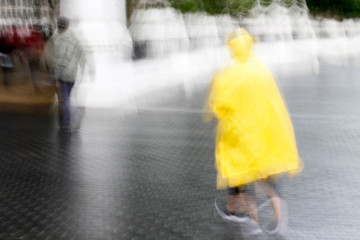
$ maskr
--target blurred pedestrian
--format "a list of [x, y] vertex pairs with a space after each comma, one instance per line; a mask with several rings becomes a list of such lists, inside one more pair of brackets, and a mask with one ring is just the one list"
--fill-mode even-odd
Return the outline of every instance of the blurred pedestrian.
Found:
[[59, 108], [60, 129], [66, 131], [73, 131], [79, 129], [80, 120], [76, 119], [72, 111], [71, 103], [70, 99], [71, 93], [78, 75], [79, 74], [82, 79], [84, 71], [86, 65], [88, 65], [87, 69], [88, 69], [92, 80], [94, 77], [94, 66], [91, 59], [87, 56], [81, 43], [73, 31], [69, 29], [70, 20], [65, 17], [60, 17], [58, 20], [58, 29], [50, 39], [47, 45], [47, 52], [49, 65], [52, 69], [58, 90]]
[[[282, 173], [288, 173], [292, 175], [299, 172], [302, 166], [299, 158], [292, 124], [285, 105], [275, 82], [270, 72], [265, 65], [256, 58], [252, 50], [253, 38], [243, 29], [239, 29], [227, 36], [227, 42], [232, 58], [230, 62], [225, 69], [219, 71], [214, 75], [207, 104], [208, 108], [218, 120], [217, 127], [216, 145], [217, 189], [228, 188], [229, 194], [227, 205], [220, 213], [225, 219], [240, 222], [246, 219], [253, 223], [253, 233], [262, 233], [257, 223], [259, 222], [254, 191], [254, 183], [262, 189], [270, 199], [273, 209], [273, 217], [272, 222], [268, 227], [267, 232], [274, 234], [279, 233], [284, 229], [282, 225], [282, 206], [278, 192], [274, 185], [278, 175]], [[208, 121], [209, 116], [205, 116]]]
[[6, 88], [8, 85], [10, 80], [10, 76], [11, 70], [12, 70], [14, 66], [9, 55], [5, 54], [4, 54], [0, 52], [0, 66], [2, 70], [3, 78], [3, 84]]

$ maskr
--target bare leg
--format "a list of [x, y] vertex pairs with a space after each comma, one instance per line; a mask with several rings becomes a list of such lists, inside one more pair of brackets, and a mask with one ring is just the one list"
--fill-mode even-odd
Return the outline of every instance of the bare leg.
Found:
[[251, 218], [257, 222], [259, 222], [258, 217], [257, 207], [257, 203], [255, 198], [250, 196], [246, 193], [241, 191], [239, 186], [239, 193], [235, 194], [231, 194], [228, 196], [228, 200], [227, 205], [226, 207], [228, 211], [233, 213], [238, 212], [247, 212]]
[[253, 197], [247, 196], [247, 202], [246, 200], [248, 207], [248, 212], [250, 217], [254, 220], [259, 223], [257, 207], [257, 203], [255, 198]]
[[228, 211], [233, 213], [234, 211], [235, 213], [238, 197], [239, 199], [239, 195], [229, 195], [228, 198], [227, 206], [226, 207]]

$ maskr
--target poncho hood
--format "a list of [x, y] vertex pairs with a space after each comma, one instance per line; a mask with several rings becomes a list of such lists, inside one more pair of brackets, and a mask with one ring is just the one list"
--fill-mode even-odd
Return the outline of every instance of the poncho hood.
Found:
[[230, 35], [234, 36], [229, 40], [227, 44], [230, 52], [233, 58], [235, 58], [239, 61], [241, 62], [245, 62], [249, 59], [252, 54], [252, 47], [254, 42], [252, 37], [250, 35], [245, 29], [242, 28], [237, 30]]

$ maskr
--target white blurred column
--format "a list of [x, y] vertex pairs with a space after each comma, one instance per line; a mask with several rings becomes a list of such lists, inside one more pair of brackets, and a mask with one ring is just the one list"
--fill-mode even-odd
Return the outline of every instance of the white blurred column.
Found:
[[126, 4], [125, 0], [104, 0], [100, 1], [78, 0], [60, 0], [60, 14], [68, 17], [72, 19], [76, 19], [92, 21], [120, 21], [125, 24], [126, 22]]
[[77, 95], [72, 98], [75, 105], [84, 105], [92, 107], [108, 107], [117, 106], [120, 104], [127, 104], [130, 100], [129, 94], [132, 75], [131, 57], [132, 41], [126, 26], [126, 0], [60, 0], [60, 16], [65, 16], [74, 21], [70, 27], [76, 32], [86, 48], [94, 58], [96, 69], [95, 81], [91, 82], [88, 75], [84, 75], [81, 81], [77, 81], [79, 90], [75, 91]]

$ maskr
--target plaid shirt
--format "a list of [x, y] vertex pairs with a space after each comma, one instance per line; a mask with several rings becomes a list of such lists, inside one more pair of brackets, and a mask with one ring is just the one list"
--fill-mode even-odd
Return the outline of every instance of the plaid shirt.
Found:
[[[69, 82], [75, 82], [80, 67], [82, 71], [81, 74], [84, 71], [86, 62], [86, 55], [84, 51], [83, 47], [78, 39], [72, 31], [68, 29], [62, 33], [56, 32], [51, 38], [47, 45], [47, 50], [49, 57], [49, 61], [50, 66], [55, 70], [55, 79]], [[94, 67], [91, 61], [88, 61], [90, 73], [93, 73]]]

